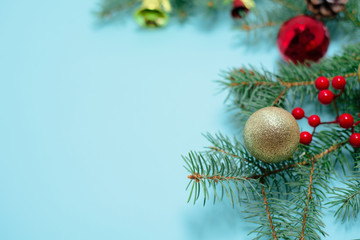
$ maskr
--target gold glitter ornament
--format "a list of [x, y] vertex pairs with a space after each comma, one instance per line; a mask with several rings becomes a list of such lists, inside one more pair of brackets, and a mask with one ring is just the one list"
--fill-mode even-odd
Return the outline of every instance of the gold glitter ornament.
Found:
[[246, 148], [253, 156], [262, 161], [269, 163], [276, 163], [287, 159], [291, 157], [295, 151], [299, 143], [300, 137], [300, 132], [298, 124], [294, 117], [286, 110], [276, 107], [267, 107], [259, 110], [252, 114], [245, 124], [244, 133], [244, 140]]

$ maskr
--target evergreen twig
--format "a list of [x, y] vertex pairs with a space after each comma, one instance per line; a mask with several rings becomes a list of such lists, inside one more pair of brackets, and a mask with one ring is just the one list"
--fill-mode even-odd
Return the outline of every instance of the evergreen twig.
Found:
[[262, 186], [262, 190], [263, 200], [266, 208], [266, 212], [268, 217], [269, 222], [272, 232], [273, 239], [276, 240], [278, 239], [277, 236], [274, 225], [273, 224], [272, 218], [271, 215], [269, 208], [269, 206], [265, 190], [265, 188], [266, 187]]
[[307, 195], [306, 204], [303, 215], [303, 218], [302, 227], [300, 240], [304, 240], [305, 231], [306, 227], [307, 216], [309, 208], [310, 201], [312, 200], [312, 193], [313, 181], [315, 166], [315, 160], [312, 160], [311, 163], [311, 167], [309, 183], [308, 191]]

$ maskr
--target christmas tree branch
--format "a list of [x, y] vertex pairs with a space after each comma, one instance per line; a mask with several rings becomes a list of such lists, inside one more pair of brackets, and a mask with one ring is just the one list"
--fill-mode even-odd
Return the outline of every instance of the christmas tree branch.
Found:
[[[210, 197], [210, 187], [214, 195], [214, 200], [222, 200], [226, 195], [231, 204], [246, 202], [248, 205], [247, 209], [249, 218], [259, 218], [259, 227], [252, 232], [257, 233], [259, 238], [269, 236], [273, 239], [283, 239], [289, 237], [308, 239], [320, 239], [318, 233], [325, 235], [322, 229], [324, 225], [321, 221], [320, 205], [323, 201], [322, 191], [318, 186], [326, 186], [326, 181], [337, 159], [335, 152], [339, 152], [348, 140], [348, 131], [340, 131], [337, 127], [329, 131], [321, 131], [316, 136], [314, 146], [304, 146], [300, 145], [298, 151], [294, 154], [294, 158], [277, 164], [269, 164], [259, 161], [250, 155], [237, 139], [232, 140], [220, 134], [214, 136], [206, 135], [212, 146], [206, 151], [198, 153], [191, 152], [185, 159], [186, 164], [185, 168], [191, 173], [188, 177], [190, 190], [189, 201], [193, 197], [194, 203], [203, 195], [205, 203]], [[317, 140], [322, 142], [323, 146], [318, 145]], [[288, 195], [289, 201], [283, 198]], [[266, 188], [272, 190], [266, 193]], [[262, 210], [264, 215], [259, 215]], [[301, 215], [303, 218], [296, 217]]]
[[230, 181], [228, 180], [237, 181], [242, 181], [250, 179], [249, 177], [244, 177], [228, 176], [210, 175], [202, 175], [195, 172], [187, 177], [188, 178], [192, 180], [194, 180], [199, 183], [202, 180], [211, 180], [215, 182], [216, 183], [219, 181]]
[[[304, 166], [308, 165], [313, 162], [315, 162], [316, 164], [317, 159], [320, 159], [327, 155], [336, 150], [348, 142], [346, 141], [342, 142], [340, 142], [323, 151], [320, 153], [309, 159], [309, 161], [305, 160], [304, 161], [293, 164], [285, 165], [284, 167], [270, 171], [268, 171], [262, 174], [260, 174], [249, 176], [244, 176], [239, 179], [262, 179], [267, 177], [289, 169], [295, 168], [299, 166]], [[207, 179], [214, 180], [212, 176], [201, 176], [196, 173], [187, 177], [190, 179], [195, 179], [195, 181], [198, 177]], [[240, 157], [229, 153], [224, 150], [220, 149], [216, 147], [210, 147], [210, 149], [220, 152], [233, 157], [240, 158]], [[221, 178], [219, 179], [224, 179], [224, 177], [222, 176], [216, 176]], [[233, 180], [237, 180], [234, 177]]]
[[264, 184], [262, 187], [262, 191], [263, 199], [265, 206], [267, 215], [272, 232], [273, 239], [276, 240], [278, 239], [277, 236], [274, 225], [273, 224], [272, 218], [271, 215], [269, 208], [269, 206], [266, 194]]
[[360, 211], [360, 184], [359, 177], [357, 177], [357, 178], [350, 181], [351, 182], [346, 183], [346, 188], [335, 188], [334, 191], [332, 198], [338, 199], [337, 200], [330, 202], [331, 207], [338, 206], [339, 206], [335, 213], [335, 217], [339, 218], [343, 221], [352, 219], [356, 219]]
[[356, 150], [352, 155], [354, 159], [355, 163], [355, 168], [356, 170], [353, 175], [347, 178], [346, 182], [341, 183], [346, 186], [342, 187], [337, 187], [333, 189], [331, 199], [334, 199], [327, 203], [331, 207], [338, 207], [335, 213], [335, 217], [339, 218], [343, 221], [347, 220], [356, 219], [360, 211], [360, 172], [359, 170], [360, 150]]
[[360, 26], [360, 21], [359, 19], [355, 17], [356, 12], [357, 11], [353, 9], [350, 13], [346, 8], [345, 11], [346, 17], [347, 17], [355, 24], [353, 25]]
[[265, 28], [269, 27], [278, 26], [282, 24], [282, 22], [275, 22], [269, 21], [264, 23], [258, 24], [254, 24], [252, 25], [244, 23], [240, 28], [241, 29], [247, 31], [251, 31], [257, 29]]
[[276, 2], [296, 12], [301, 13], [302, 13], [304, 9], [299, 7], [295, 5], [290, 3], [291, 1], [278, 0], [274, 0], [274, 2]]
[[[309, 68], [309, 66], [289, 64], [280, 66], [279, 73], [275, 74], [269, 72], [265, 70], [260, 71], [251, 67], [232, 70], [224, 75], [225, 80], [220, 82], [229, 92], [227, 100], [232, 100], [232, 104], [230, 105], [230, 109], [248, 115], [261, 108], [270, 106], [291, 107], [285, 100], [288, 95], [292, 96], [294, 100], [297, 99], [303, 100], [306, 96], [313, 100], [319, 91], [314, 86], [314, 82], [317, 77], [325, 75], [330, 79], [335, 76], [340, 75], [344, 76], [348, 83], [346, 90], [348, 94], [344, 94], [339, 99], [340, 109], [352, 110], [351, 114], [356, 114], [360, 106], [360, 93], [355, 90], [359, 88], [358, 82], [357, 71], [359, 65], [360, 43], [346, 47], [341, 55], [327, 59], [318, 64], [314, 64]], [[348, 104], [350, 101], [352, 105]]]
[[[226, 193], [232, 203], [239, 202], [241, 201], [234, 201], [233, 191], [231, 188], [239, 184], [247, 196], [251, 193], [255, 197], [257, 194], [256, 187], [259, 180], [275, 174], [281, 179], [285, 180], [293, 177], [291, 172], [286, 172], [282, 170], [291, 167], [286, 165], [286, 162], [275, 164], [269, 164], [259, 161], [251, 156], [249, 154], [236, 140], [232, 143], [226, 137], [219, 135], [213, 137], [209, 135], [207, 137], [214, 145], [214, 147], [210, 147], [210, 151], [199, 153], [192, 152], [186, 157], [184, 159], [187, 165], [185, 167], [191, 174], [187, 177], [190, 179], [189, 186], [192, 186], [190, 192], [189, 201], [194, 191], [194, 203], [200, 196], [198, 193], [200, 188], [203, 188], [204, 194], [204, 204], [208, 196], [208, 191], [205, 182], [212, 187], [215, 193], [216, 199], [221, 200], [222, 196], [218, 197], [216, 188], [216, 184], [221, 185], [222, 192]], [[288, 161], [293, 162], [293, 160]]]
[[[223, 153], [232, 157], [241, 159], [241, 157], [230, 153], [225, 151], [226, 150], [221, 149], [217, 147], [209, 147], [210, 150], [211, 148], [211, 150]], [[247, 161], [246, 159], [243, 160]]]
[[284, 96], [286, 92], [288, 89], [289, 88], [285, 88], [274, 101], [272, 104], [272, 106], [276, 106], [279, 102]]
[[312, 193], [313, 181], [315, 166], [315, 162], [313, 161], [311, 161], [312, 166], [311, 167], [309, 183], [308, 191], [307, 195], [306, 206], [304, 210], [303, 217], [302, 227], [300, 240], [304, 240], [305, 231], [306, 227], [307, 216], [310, 202], [312, 198]]

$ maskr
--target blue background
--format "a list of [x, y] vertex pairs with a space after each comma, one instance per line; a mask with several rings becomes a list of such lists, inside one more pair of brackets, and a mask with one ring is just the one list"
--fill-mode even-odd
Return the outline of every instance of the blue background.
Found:
[[[201, 239], [250, 239], [246, 235], [253, 226], [243, 222], [239, 209], [232, 209], [227, 201], [216, 205], [186, 204], [188, 194], [185, 190], [187, 179], [181, 156], [192, 149], [198, 150], [208, 144], [200, 134], [221, 132], [229, 135], [238, 134], [231, 126], [223, 101], [227, 92], [219, 93], [218, 79], [220, 71], [248, 64], [274, 70], [279, 57], [275, 45], [263, 43], [250, 49], [244, 44], [240, 44], [243, 33], [231, 29], [231, 19], [227, 16], [211, 30], [204, 30], [197, 19], [184, 26], [173, 23], [165, 29], [157, 31], [141, 31], [130, 18], [124, 23], [114, 22], [106, 26], [100, 26], [91, 12], [96, 9], [97, 1], [2, 0], [0, 4], [0, 108], [0, 240], [85, 239], [186, 239], [190, 240]], [[331, 211], [325, 218], [331, 239], [348, 239], [359, 237], [359, 231], [349, 224], [343, 225], [333, 220]], [[330, 55], [339, 49], [339, 44], [334, 42], [329, 51]]]

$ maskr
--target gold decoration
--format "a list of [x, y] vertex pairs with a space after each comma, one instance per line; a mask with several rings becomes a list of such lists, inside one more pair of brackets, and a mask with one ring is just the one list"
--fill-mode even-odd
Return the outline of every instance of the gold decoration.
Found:
[[295, 151], [299, 143], [300, 137], [300, 132], [298, 124], [294, 117], [290, 113], [283, 109], [276, 107], [267, 107], [259, 110], [252, 114], [245, 124], [244, 133], [244, 140], [246, 148], [253, 156], [262, 161], [269, 163], [276, 163], [287, 159], [291, 157]]
[[247, 9], [251, 9], [255, 7], [255, 1], [253, 0], [243, 0], [243, 2], [245, 6]]
[[169, 18], [168, 14], [171, 10], [171, 5], [169, 0], [143, 0], [141, 7], [134, 13], [135, 20], [140, 26], [148, 28], [162, 27], [166, 25], [168, 22]]

